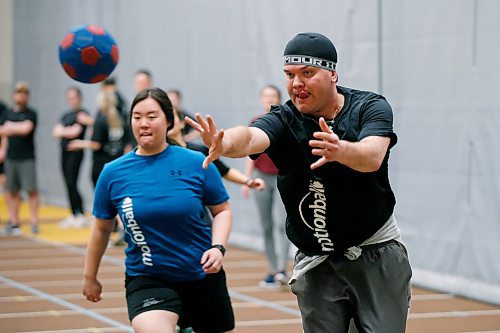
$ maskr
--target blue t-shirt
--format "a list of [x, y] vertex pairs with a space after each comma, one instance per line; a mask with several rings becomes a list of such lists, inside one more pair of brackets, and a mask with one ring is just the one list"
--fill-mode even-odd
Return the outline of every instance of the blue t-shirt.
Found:
[[205, 274], [200, 263], [203, 253], [211, 247], [212, 227], [202, 220], [205, 213], [204, 205], [217, 205], [228, 201], [229, 197], [224, 187], [219, 173], [212, 163], [206, 170], [201, 167], [205, 155], [177, 146], [169, 145], [163, 152], [152, 156], [140, 156], [133, 151], [107, 164], [103, 170], [96, 185], [94, 201], [94, 217], [102, 219], [113, 219], [117, 213], [121, 218], [125, 227], [125, 239], [129, 245], [126, 249], [126, 275], [155, 275], [171, 281], [190, 281], [204, 278]]

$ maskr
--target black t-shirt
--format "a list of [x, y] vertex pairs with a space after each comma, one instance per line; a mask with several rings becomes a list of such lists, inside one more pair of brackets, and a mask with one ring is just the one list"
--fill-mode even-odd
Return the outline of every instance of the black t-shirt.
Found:
[[94, 151], [93, 158], [103, 162], [109, 162], [122, 155], [123, 155], [126, 144], [131, 143], [131, 135], [129, 126], [124, 126], [119, 129], [113, 129], [109, 127], [107, 117], [98, 112], [98, 114], [95, 121], [91, 140], [102, 144], [101, 149]]
[[[192, 114], [185, 110], [180, 110], [178, 111], [180, 119], [184, 119], [186, 116], [195, 121], [196, 121], [195, 117]], [[188, 124], [186, 122], [185, 125], [181, 132], [182, 135], [185, 135], [193, 131], [195, 129]]]
[[[198, 151], [202, 153], [206, 156], [208, 156], [209, 150], [206, 146], [199, 144], [191, 142], [187, 142], [187, 146], [186, 147], [191, 150]], [[218, 170], [221, 176], [223, 177], [228, 173], [230, 168], [228, 166], [218, 159], [212, 162], [214, 163], [214, 164]]]
[[[0, 125], [4, 125], [3, 124], [5, 121], [7, 114], [7, 107], [1, 100], [0, 102]], [[3, 174], [3, 162], [0, 162], [0, 174]], [[2, 138], [0, 135], [0, 147]]]
[[[86, 110], [82, 109], [78, 109], [80, 110], [71, 110], [65, 113], [61, 118], [59, 122], [65, 127], [69, 127], [74, 125], [78, 123], [77, 119], [77, 115], [79, 112], [83, 112], [88, 115], [89, 114]], [[82, 127], [82, 131], [78, 137], [72, 139], [62, 138], [61, 141], [61, 147], [63, 152], [65, 152], [69, 141], [73, 140], [74, 139], [83, 139], [85, 136], [85, 134], [87, 126], [80, 124]]]
[[7, 114], [7, 110], [8, 110], [6, 105], [1, 101], [0, 102], [0, 125], [2, 125], [5, 121]]
[[[283, 105], [273, 107], [271, 111], [255, 121], [252, 126], [262, 129], [270, 138], [270, 146], [266, 151], [279, 170], [278, 187], [287, 211], [287, 234], [290, 240], [303, 252], [308, 255], [319, 254], [331, 254], [334, 249], [336, 255], [342, 255], [346, 248], [358, 245], [371, 236], [384, 224], [393, 212], [395, 204], [395, 197], [389, 183], [388, 174], [389, 150], [379, 170], [375, 172], [365, 173], [359, 172], [337, 162], [328, 163], [315, 170], [310, 170], [310, 165], [319, 158], [311, 153], [308, 141], [313, 138], [313, 133], [320, 130], [318, 119], [304, 115], [297, 110], [290, 100]], [[344, 107], [333, 123], [332, 129], [341, 139], [356, 142], [368, 136], [382, 136], [391, 138], [390, 148], [396, 144], [397, 137], [393, 131], [393, 118], [392, 109], [384, 97], [373, 93], [355, 90], [338, 86], [338, 91], [345, 96]]]
[[7, 114], [6, 121], [17, 122], [21, 122], [27, 120], [32, 122], [34, 126], [32, 130], [28, 135], [24, 136], [9, 136], [8, 141], [7, 159], [16, 160], [35, 159], [34, 139], [34, 135], [37, 123], [37, 116], [36, 111], [28, 107], [24, 109], [16, 112], [12, 110], [8, 111]]

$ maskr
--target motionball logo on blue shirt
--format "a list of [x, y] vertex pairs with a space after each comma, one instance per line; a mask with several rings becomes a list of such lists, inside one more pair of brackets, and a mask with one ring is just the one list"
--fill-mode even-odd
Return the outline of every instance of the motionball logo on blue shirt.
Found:
[[122, 207], [122, 213], [123, 211], [122, 220], [125, 225], [125, 230], [129, 235], [131, 239], [140, 249], [142, 253], [142, 260], [143, 264], [149, 266], [153, 266], [151, 250], [141, 229], [136, 220], [135, 221], [133, 202], [130, 197], [123, 198]]

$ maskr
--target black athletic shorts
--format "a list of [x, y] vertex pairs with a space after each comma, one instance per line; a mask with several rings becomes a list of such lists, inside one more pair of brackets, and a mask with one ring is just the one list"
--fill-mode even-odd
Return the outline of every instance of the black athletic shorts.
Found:
[[218, 333], [232, 330], [235, 326], [234, 315], [227, 288], [225, 272], [222, 268], [218, 273], [207, 275], [203, 280], [184, 282], [171, 282], [155, 276], [126, 276], [125, 283], [129, 317], [130, 321], [136, 316], [144, 312], [154, 310], [163, 310], [176, 313], [180, 316], [178, 325], [182, 328], [191, 327], [196, 331], [211, 333]]

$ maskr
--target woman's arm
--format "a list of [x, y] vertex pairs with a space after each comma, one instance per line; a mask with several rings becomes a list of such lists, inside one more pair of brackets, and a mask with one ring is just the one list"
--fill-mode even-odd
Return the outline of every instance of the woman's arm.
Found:
[[[249, 178], [247, 179], [251, 179], [255, 168], [255, 163], [251, 158], [247, 157], [246, 159], [245, 168], [245, 175]], [[249, 198], [249, 187], [245, 184], [244, 184], [241, 189], [243, 197], [247, 199]], [[264, 186], [262, 189], [266, 188], [265, 187], [265, 183], [264, 182]]]
[[98, 270], [109, 240], [114, 224], [112, 219], [108, 220], [96, 218], [92, 229], [90, 238], [88, 243], [84, 269], [83, 295], [90, 301], [97, 302], [101, 300], [102, 287], [100, 283], [97, 279]]
[[[232, 226], [232, 213], [229, 201], [221, 204], [208, 207], [213, 216], [212, 233], [212, 245], [218, 244], [226, 246], [227, 242]], [[216, 273], [221, 269], [223, 260], [223, 254], [218, 248], [211, 248], [204, 253], [201, 259], [201, 263], [205, 272], [208, 274], [212, 273]]]
[[263, 190], [265, 187], [265, 183], [262, 179], [258, 178], [254, 179], [250, 177], [245, 176], [243, 173], [238, 170], [234, 168], [230, 168], [228, 172], [224, 175], [224, 179], [226, 179], [237, 184], [244, 185], [250, 188], [254, 188], [258, 190]]

